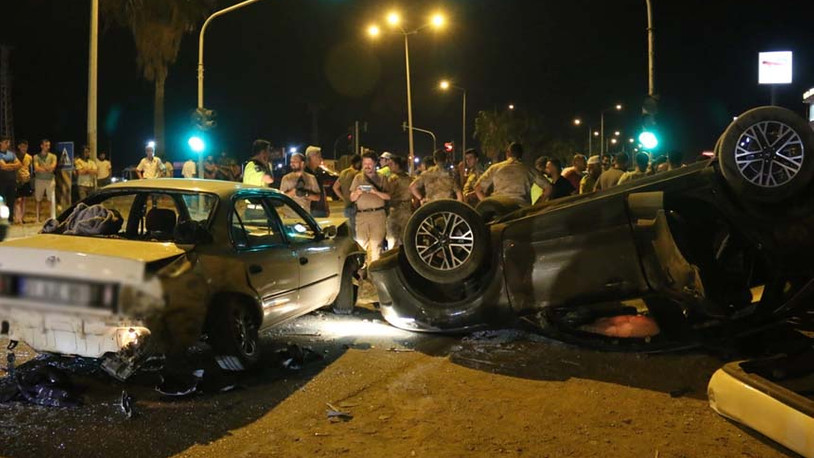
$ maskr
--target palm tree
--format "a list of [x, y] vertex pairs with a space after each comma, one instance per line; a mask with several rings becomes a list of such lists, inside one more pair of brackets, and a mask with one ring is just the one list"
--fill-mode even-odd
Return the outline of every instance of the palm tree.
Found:
[[144, 79], [155, 83], [154, 104], [154, 133], [157, 151], [164, 151], [164, 90], [169, 68], [176, 61], [183, 36], [192, 31], [205, 19], [214, 6], [214, 0], [100, 0], [100, 8], [103, 19], [113, 24], [129, 28], [134, 38], [137, 54], [137, 63]]

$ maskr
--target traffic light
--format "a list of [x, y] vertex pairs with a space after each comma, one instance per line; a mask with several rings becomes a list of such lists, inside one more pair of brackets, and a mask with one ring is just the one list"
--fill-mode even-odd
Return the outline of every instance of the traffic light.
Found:
[[206, 146], [204, 140], [200, 136], [194, 135], [188, 139], [188, 144], [193, 152], [200, 153], [204, 151]]
[[657, 127], [656, 116], [658, 112], [658, 96], [654, 96], [648, 95], [644, 100], [642, 106], [642, 131], [638, 137], [639, 142], [645, 150], [651, 151], [657, 148], [659, 144], [659, 137]]
[[201, 107], [195, 110], [192, 114], [192, 121], [195, 126], [200, 130], [205, 131], [213, 128], [217, 126], [217, 122], [216, 120], [217, 114], [214, 110]]
[[450, 153], [454, 152], [455, 146], [454, 147], [454, 142], [445, 142], [444, 144], [444, 148], [445, 152]]

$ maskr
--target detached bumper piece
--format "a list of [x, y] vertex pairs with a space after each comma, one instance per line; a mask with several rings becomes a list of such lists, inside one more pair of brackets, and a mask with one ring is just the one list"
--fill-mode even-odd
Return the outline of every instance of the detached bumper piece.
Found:
[[800, 355], [786, 356], [769, 360], [746, 361], [729, 363], [714, 373], [708, 386], [708, 396], [711, 408], [721, 415], [749, 427], [795, 452], [807, 457], [814, 457], [814, 378], [814, 349]]

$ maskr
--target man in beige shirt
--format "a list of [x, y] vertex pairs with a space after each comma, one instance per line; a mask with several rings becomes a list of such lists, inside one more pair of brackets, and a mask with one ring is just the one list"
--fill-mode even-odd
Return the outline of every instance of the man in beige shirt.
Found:
[[362, 171], [354, 177], [350, 189], [350, 200], [356, 204], [356, 242], [367, 251], [367, 264], [379, 258], [382, 244], [386, 234], [386, 222], [385, 201], [391, 200], [386, 178], [376, 172], [376, 153], [368, 152], [362, 155]]
[[74, 162], [75, 169], [77, 174], [78, 196], [80, 200], [84, 199], [95, 190], [96, 180], [98, 169], [96, 162], [90, 159], [90, 149], [88, 146], [84, 146], [80, 157], [77, 157]]
[[423, 204], [437, 200], [454, 198], [460, 201], [463, 200], [461, 189], [451, 170], [447, 167], [447, 153], [443, 150], [439, 149], [433, 153], [433, 157], [435, 164], [420, 175], [410, 186], [411, 193]]
[[305, 159], [303, 155], [299, 153], [294, 153], [290, 160], [291, 172], [282, 177], [280, 187], [280, 191], [289, 196], [303, 208], [310, 213], [311, 207], [311, 202], [320, 200], [320, 191], [318, 183], [314, 176], [304, 171], [304, 165]]
[[552, 189], [551, 183], [543, 176], [535, 170], [530, 168], [521, 162], [523, 151], [522, 145], [518, 143], [511, 143], [506, 152], [507, 160], [491, 165], [481, 176], [473, 187], [480, 201], [486, 198], [486, 190], [492, 185], [494, 189], [490, 196], [505, 196], [516, 200], [524, 205], [531, 205], [531, 184], [537, 184], [543, 191], [541, 199], [546, 200], [551, 195]]
[[389, 192], [391, 196], [386, 232], [387, 245], [389, 249], [402, 245], [402, 236], [406, 225], [412, 213], [412, 196], [410, 188], [413, 179], [407, 174], [407, 163], [404, 157], [395, 155], [391, 157], [390, 166], [391, 174], [388, 181], [389, 188]]

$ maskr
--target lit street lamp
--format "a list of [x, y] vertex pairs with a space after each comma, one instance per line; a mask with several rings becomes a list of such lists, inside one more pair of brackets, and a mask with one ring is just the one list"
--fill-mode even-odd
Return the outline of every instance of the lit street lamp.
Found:
[[600, 154], [604, 154], [606, 151], [605, 147], [606, 147], [605, 143], [604, 128], [604, 117], [605, 113], [612, 110], [621, 111], [622, 109], [622, 104], [617, 104], [614, 106], [601, 111], [600, 118], [600, 135], [601, 147], [602, 149]]
[[515, 108], [516, 107], [512, 104], [509, 104], [508, 107], [509, 110], [514, 110]]
[[[443, 27], [445, 23], [445, 17], [439, 13], [436, 13], [431, 17], [429, 22], [417, 28], [408, 31], [402, 25], [401, 16], [396, 12], [390, 12], [386, 17], [386, 21], [392, 29], [402, 34], [404, 38], [405, 62], [406, 83], [407, 93], [408, 134], [409, 156], [410, 161], [409, 171], [411, 175], [413, 171], [414, 145], [411, 93], [410, 74], [409, 47], [409, 36], [417, 33], [429, 27], [439, 29]], [[373, 38], [379, 37], [381, 30], [375, 23], [368, 27], [368, 35]]]
[[[462, 91], [462, 136], [461, 149], [462, 155], [466, 150], [466, 89], [456, 85], [451, 84], [448, 80], [442, 80], [439, 85], [442, 90], [448, 90], [449, 88], [453, 88]], [[453, 152], [452, 163], [455, 164], [454, 150]]]

